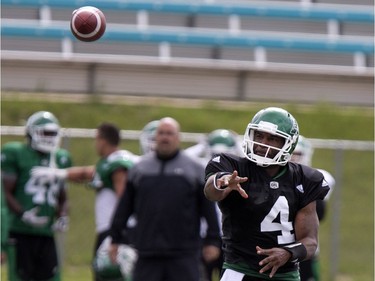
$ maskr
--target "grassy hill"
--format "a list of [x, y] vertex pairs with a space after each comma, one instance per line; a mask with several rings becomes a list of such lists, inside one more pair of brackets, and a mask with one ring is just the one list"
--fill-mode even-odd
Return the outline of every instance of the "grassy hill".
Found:
[[[326, 139], [374, 140], [374, 114], [372, 108], [343, 107], [327, 104], [314, 105], [238, 103], [223, 101], [199, 101], [195, 100], [147, 99], [128, 97], [106, 97], [101, 100], [96, 97], [61, 95], [51, 95], [3, 93], [1, 105], [1, 125], [24, 125], [29, 115], [38, 110], [47, 110], [53, 112], [59, 119], [62, 127], [87, 128], [94, 128], [103, 121], [113, 122], [123, 129], [139, 130], [149, 121], [166, 116], [174, 117], [179, 121], [183, 132], [209, 132], [218, 128], [228, 128], [242, 134], [251, 118], [259, 109], [269, 106], [280, 106], [291, 112], [298, 121], [301, 133], [306, 137]], [[328, 216], [321, 224], [320, 238], [321, 264], [323, 281], [332, 281], [330, 276], [334, 258], [338, 261], [338, 273], [337, 280], [373, 281], [374, 249], [374, 152], [349, 150], [341, 152], [328, 149], [315, 149], [313, 165], [331, 172], [338, 182], [335, 193], [340, 195], [339, 201], [335, 201], [335, 196], [330, 200]], [[83, 185], [71, 184], [69, 188], [71, 216], [71, 228], [64, 238], [64, 280], [85, 281], [90, 279], [90, 261], [92, 254], [94, 234], [93, 210], [94, 204], [94, 193]], [[75, 165], [94, 164], [97, 160], [92, 139], [71, 139], [65, 144], [72, 153]], [[332, 237], [333, 219], [333, 209], [340, 211], [338, 219], [339, 229], [338, 237]], [[124, 140], [121, 146], [135, 153], [139, 152], [139, 142]], [[22, 137], [4, 137], [0, 140], [2, 144], [11, 140], [23, 140]], [[332, 244], [338, 246], [332, 252]], [[184, 146], [192, 145], [184, 142]], [[3, 270], [2, 277], [7, 273]]]

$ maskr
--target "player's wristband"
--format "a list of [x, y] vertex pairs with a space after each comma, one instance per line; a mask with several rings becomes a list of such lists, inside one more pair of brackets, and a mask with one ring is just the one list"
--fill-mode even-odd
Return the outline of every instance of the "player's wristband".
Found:
[[306, 248], [302, 243], [298, 242], [299, 243], [295, 243], [282, 247], [282, 248], [291, 253], [292, 256], [291, 257], [289, 261], [294, 262], [298, 262], [302, 261], [306, 258], [307, 254], [307, 252]]
[[65, 180], [68, 176], [68, 170], [66, 169], [56, 169], [55, 172], [56, 176], [60, 179]]
[[225, 172], [220, 172], [216, 173], [216, 174], [214, 178], [213, 185], [215, 189], [222, 191], [224, 187], [218, 187], [217, 184], [217, 180], [226, 175], [230, 175], [233, 173]]

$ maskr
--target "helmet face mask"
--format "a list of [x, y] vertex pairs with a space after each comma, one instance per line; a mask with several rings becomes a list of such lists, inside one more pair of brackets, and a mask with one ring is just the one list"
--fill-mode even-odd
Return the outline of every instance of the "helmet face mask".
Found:
[[45, 111], [39, 111], [30, 116], [27, 122], [26, 127], [26, 132], [30, 139], [30, 143], [32, 148], [41, 152], [46, 153], [50, 153], [58, 148], [60, 144], [61, 136], [60, 131], [60, 127], [59, 123], [57, 119], [52, 113]]
[[[291, 155], [298, 141], [299, 132], [298, 125], [293, 116], [286, 111], [280, 108], [271, 107], [262, 110], [257, 113], [247, 127], [244, 135], [243, 150], [246, 157], [253, 162], [260, 166], [266, 167], [272, 165], [285, 165], [291, 159]], [[279, 147], [257, 141], [257, 132], [269, 134], [283, 140], [283, 144]]]

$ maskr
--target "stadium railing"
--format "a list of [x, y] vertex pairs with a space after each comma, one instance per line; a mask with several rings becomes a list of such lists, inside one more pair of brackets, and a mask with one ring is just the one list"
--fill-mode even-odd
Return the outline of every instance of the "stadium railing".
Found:
[[[51, 15], [50, 8], [65, 8], [74, 9], [84, 5], [95, 6], [103, 10], [132, 11], [139, 13], [137, 27], [116, 26], [112, 25], [107, 31], [103, 39], [111, 41], [130, 41], [160, 43], [159, 53], [167, 56], [170, 55], [170, 43], [183, 44], [208, 45], [221, 48], [230, 47], [253, 47], [258, 49], [253, 53], [256, 61], [265, 60], [267, 49], [284, 49], [330, 52], [353, 52], [353, 64], [360, 67], [367, 66], [369, 61], [368, 56], [373, 55], [373, 38], [361, 36], [345, 37], [340, 35], [340, 22], [357, 22], [369, 24], [374, 24], [374, 10], [364, 6], [316, 4], [302, 2], [298, 3], [289, 3], [274, 1], [224, 2], [202, 1], [161, 1], [93, 0], [66, 0], [62, 1], [54, 0], [2, 0], [2, 6], [29, 7], [36, 7], [40, 9], [40, 23], [26, 23], [26, 27], [20, 19], [11, 23], [3, 18], [2, 32], [3, 36], [34, 36], [50, 38], [63, 37], [72, 38], [66, 25], [54, 22]], [[328, 26], [326, 35], [287, 33], [289, 32], [272, 32], [240, 30], [239, 17], [250, 17], [277, 18], [287, 20], [301, 20], [326, 21]], [[228, 29], [220, 30], [189, 28], [171, 28], [148, 26], [148, 12], [199, 15], [228, 16]]]
[[[56, 37], [56, 36], [72, 38], [65, 25], [51, 24], [52, 18], [50, 8], [65, 8], [74, 9], [84, 5], [92, 5], [104, 10], [133, 11], [139, 13], [137, 28], [131, 27], [122, 27], [108, 29], [103, 40], [150, 42], [161, 44], [159, 54], [170, 56], [170, 43], [208, 45], [223, 47], [256, 47], [254, 54], [256, 61], [267, 60], [267, 48], [316, 51], [343, 52], [353, 52], [353, 64], [357, 67], [366, 67], [369, 61], [368, 56], [373, 55], [373, 38], [350, 37], [341, 39], [339, 24], [344, 21], [374, 24], [374, 10], [364, 6], [316, 4], [308, 2], [294, 3], [289, 3], [274, 1], [229, 2], [225, 1], [164, 1], [94, 0], [63, 0], [2, 0], [2, 6], [27, 7], [35, 7], [40, 9], [40, 25], [30, 23], [30, 28], [24, 26], [20, 20], [9, 24], [5, 19], [2, 28], [2, 36], [23, 36]], [[303, 20], [326, 21], [328, 26], [328, 37], [323, 35], [283, 33], [252, 32], [240, 30], [239, 17], [278, 18], [288, 20], [298, 19]], [[173, 30], [148, 26], [148, 12], [199, 15], [228, 16], [228, 30], [218, 32], [217, 30], [205, 31], [198, 29], [177, 29]]]
[[268, 17], [273, 17], [291, 19], [331, 20], [365, 22], [372, 23], [374, 20], [374, 11], [365, 6], [358, 7], [349, 5], [319, 4], [300, 2], [302, 3], [289, 3], [274, 1], [256, 1], [240, 2], [228, 1], [224, 2], [204, 1], [169, 1], [103, 0], [66, 0], [62, 1], [56, 0], [2, 0], [2, 5], [41, 7], [47, 6], [61, 8], [77, 8], [84, 5], [94, 6], [100, 9], [115, 10], [145, 11], [174, 13], [193, 14], [223, 15], [228, 16], [234, 15], [243, 16]]
[[[310, 140], [314, 148], [329, 149], [357, 150], [358, 151], [374, 151], [374, 141], [362, 141], [330, 139], [316, 139], [312, 138], [308, 140]], [[63, 128], [63, 136], [69, 138], [95, 138], [96, 129], [70, 128]], [[25, 132], [25, 126], [0, 126], [0, 135], [9, 136], [24, 136]], [[183, 142], [199, 142], [206, 135], [202, 133], [185, 132], [181, 132], [181, 138]], [[135, 130], [121, 130], [121, 138], [129, 140], [138, 140], [141, 133], [141, 131]], [[240, 135], [239, 138], [243, 138]]]
[[[256, 47], [274, 48], [283, 49], [330, 52], [348, 52], [352, 53], [359, 52], [370, 54], [374, 53], [374, 42], [369, 38], [365, 38], [350, 36], [332, 38], [322, 35], [311, 35], [307, 37], [303, 34], [267, 32], [244, 32], [237, 34], [229, 32], [207, 29], [198, 29], [162, 27], [150, 27], [146, 29], [135, 29], [134, 26], [117, 25], [113, 25], [104, 33], [103, 40], [112, 41], [131, 41], [155, 43], [167, 42], [171, 43], [191, 45], [215, 45], [247, 48]], [[1, 27], [2, 36], [30, 37], [35, 38], [35, 37], [55, 39], [74, 38], [70, 30], [70, 26], [63, 22], [52, 21], [48, 23], [42, 23], [38, 21], [27, 20], [29, 21], [3, 19]]]

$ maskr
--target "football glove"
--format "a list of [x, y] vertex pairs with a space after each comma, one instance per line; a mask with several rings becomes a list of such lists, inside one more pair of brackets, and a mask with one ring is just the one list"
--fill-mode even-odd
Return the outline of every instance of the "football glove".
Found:
[[33, 177], [40, 177], [57, 178], [63, 180], [67, 178], [67, 170], [65, 169], [52, 168], [50, 167], [37, 166], [33, 168], [32, 168], [30, 172], [30, 175]]
[[35, 227], [43, 227], [48, 223], [49, 219], [47, 216], [37, 216], [37, 214], [39, 211], [39, 207], [35, 207], [27, 211], [25, 211], [22, 215], [21, 220], [25, 223]]
[[63, 232], [67, 232], [69, 229], [69, 224], [70, 220], [68, 216], [62, 216], [58, 218], [57, 218], [55, 222], [52, 226], [52, 228], [54, 231]]

